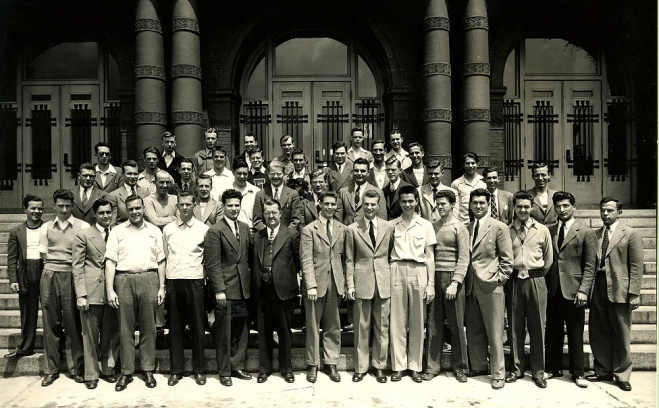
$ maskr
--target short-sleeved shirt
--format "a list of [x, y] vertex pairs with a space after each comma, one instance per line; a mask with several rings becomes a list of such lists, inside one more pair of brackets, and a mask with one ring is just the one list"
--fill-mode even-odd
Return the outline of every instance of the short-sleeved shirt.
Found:
[[124, 271], [142, 271], [150, 269], [156, 269], [159, 263], [165, 259], [162, 234], [159, 228], [146, 221], [139, 228], [132, 225], [129, 220], [111, 229], [108, 239], [106, 248], [105, 259], [114, 261], [117, 265], [115, 270]]
[[470, 183], [465, 180], [464, 175], [455, 180], [451, 184], [451, 188], [458, 190], [459, 218], [463, 223], [468, 224], [469, 222], [469, 206], [470, 194], [472, 190], [480, 188], [486, 189], [487, 187], [481, 175], [476, 174], [474, 178]]
[[235, 180], [235, 178], [233, 174], [228, 168], [224, 168], [221, 174], [216, 173], [214, 168], [209, 171], [204, 173], [212, 177], [212, 188], [210, 194], [216, 201], [221, 202], [221, 198], [222, 194], [225, 190], [233, 188], [233, 184]]
[[187, 222], [183, 222], [180, 217], [175, 221], [165, 226], [163, 230], [163, 243], [167, 256], [166, 279], [200, 279], [204, 278], [203, 260], [204, 254], [204, 239], [209, 227], [193, 217]]
[[407, 261], [413, 261], [426, 264], [427, 260], [425, 249], [430, 245], [434, 245], [437, 243], [434, 229], [430, 221], [422, 218], [417, 214], [415, 214], [407, 227], [405, 226], [402, 216], [397, 218], [392, 221], [394, 225], [394, 247], [391, 253], [391, 260], [394, 261], [402, 260]]

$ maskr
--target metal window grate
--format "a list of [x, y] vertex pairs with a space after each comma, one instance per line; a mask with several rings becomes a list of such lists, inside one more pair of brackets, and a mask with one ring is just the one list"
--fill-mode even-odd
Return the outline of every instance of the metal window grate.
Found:
[[504, 131], [504, 167], [505, 181], [513, 181], [516, 177], [520, 177], [520, 169], [524, 166], [521, 124], [523, 120], [523, 113], [521, 113], [521, 104], [512, 100], [505, 100], [503, 107]]
[[8, 104], [0, 104], [0, 140], [2, 140], [2, 146], [0, 149], [0, 190], [13, 190], [15, 181], [17, 180], [18, 173], [17, 152], [17, 125], [19, 125], [15, 108]]
[[33, 105], [35, 106], [31, 111], [31, 117], [26, 120], [26, 127], [31, 127], [32, 145], [32, 164], [25, 164], [25, 171], [30, 172], [35, 186], [48, 186], [48, 180], [54, 179], [52, 173], [57, 171], [56, 164], [52, 163], [52, 127], [57, 126], [55, 117], [51, 117], [51, 111], [46, 104]]
[[573, 114], [567, 114], [567, 123], [572, 123], [572, 129], [573, 141], [572, 145], [574, 157], [568, 155], [566, 159], [569, 168], [573, 168], [573, 175], [577, 177], [577, 182], [590, 182], [590, 178], [594, 173], [594, 169], [599, 167], [599, 160], [594, 160], [594, 128], [593, 124], [599, 122], [599, 114], [594, 114], [592, 105], [586, 100], [577, 101], [573, 108]]
[[558, 114], [554, 114], [554, 108], [549, 101], [538, 100], [533, 108], [533, 115], [527, 115], [527, 122], [533, 124], [533, 160], [528, 160], [529, 168], [535, 163], [545, 162], [549, 166], [550, 172], [555, 168], [559, 166], [559, 160], [554, 158], [555, 154], [553, 147], [554, 139], [554, 124], [558, 123]]
[[119, 103], [111, 103], [110, 106], [105, 109], [105, 115], [107, 116], [101, 118], [101, 125], [105, 127], [105, 139], [110, 146], [110, 150], [112, 153], [111, 160], [111, 164], [117, 167], [121, 165], [122, 161], [122, 145], [121, 122], [121, 108]]
[[608, 139], [607, 148], [608, 158], [604, 159], [604, 163], [608, 170], [607, 173], [611, 177], [610, 181], [625, 181], [631, 167], [636, 167], [636, 160], [628, 158], [628, 148], [631, 135], [633, 116], [629, 101], [622, 99], [615, 99], [608, 102], [608, 114], [605, 114], [605, 118], [608, 128]]
[[269, 106], [261, 101], [253, 101], [243, 105], [243, 111], [246, 113], [240, 115], [240, 122], [245, 126], [245, 132], [253, 132], [263, 151], [263, 159], [271, 157], [269, 138], [269, 126], [271, 122], [271, 116], [269, 113]]
[[288, 135], [293, 138], [293, 142], [297, 148], [302, 148], [303, 144], [303, 140], [300, 139], [304, 137], [303, 132], [303, 123], [308, 123], [308, 114], [303, 114], [304, 107], [299, 104], [299, 101], [287, 101], [281, 108], [281, 114], [277, 114], [277, 123], [282, 125], [282, 135]]
[[91, 162], [92, 138], [92, 126], [97, 126], [97, 118], [92, 118], [92, 111], [87, 104], [74, 104], [74, 108], [70, 110], [70, 118], [65, 118], [65, 127], [70, 127], [71, 147], [71, 163], [65, 153], [64, 163], [66, 167], [66, 171], [71, 173], [71, 179], [76, 179], [77, 184], [77, 175], [79, 166], [86, 162]]
[[356, 104], [356, 113], [352, 114], [354, 124], [364, 129], [364, 138], [363, 147], [368, 150], [370, 150], [372, 146], [372, 141], [376, 139], [382, 139], [384, 115], [381, 111], [380, 105], [374, 100], [362, 100]]
[[335, 142], [344, 139], [343, 124], [349, 122], [348, 114], [344, 113], [344, 106], [340, 104], [340, 101], [326, 101], [326, 105], [322, 107], [321, 113], [317, 115], [317, 123], [322, 123], [322, 135], [321, 150], [316, 150], [316, 160], [317, 166], [326, 165], [332, 162], [332, 156], [331, 152], [332, 146]]

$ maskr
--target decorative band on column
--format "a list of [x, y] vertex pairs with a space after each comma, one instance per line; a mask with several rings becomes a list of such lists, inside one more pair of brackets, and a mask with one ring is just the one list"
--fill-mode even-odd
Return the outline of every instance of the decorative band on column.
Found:
[[[478, 166], [481, 167], [490, 167], [491, 163], [490, 156], [480, 155], [478, 155]], [[499, 168], [500, 170], [503, 168]]]
[[481, 16], [474, 17], [466, 17], [464, 21], [464, 30], [475, 29], [482, 29], [489, 30], [489, 25], [488, 18]]
[[165, 79], [165, 70], [163, 67], [150, 65], [139, 65], [135, 67], [135, 79], [147, 78], [151, 78], [158, 79], [164, 81]]
[[232, 130], [230, 121], [228, 120], [217, 120], [212, 122], [212, 128], [213, 126], [216, 130], [229, 132]]
[[450, 155], [429, 155], [424, 157], [424, 161], [428, 164], [432, 162], [433, 161], [437, 161], [441, 163], [444, 169], [448, 169], [452, 168], [452, 156]]
[[135, 125], [143, 125], [148, 124], [161, 125], [165, 126], [167, 123], [166, 114], [157, 112], [135, 112]]
[[424, 28], [426, 31], [437, 30], [441, 30], [450, 31], [450, 22], [449, 18], [445, 17], [426, 17], [424, 20]]
[[189, 31], [199, 33], [199, 27], [197, 19], [183, 18], [173, 18], [172, 32], [181, 31]]
[[171, 117], [173, 125], [178, 124], [194, 124], [202, 126], [203, 124], [203, 115], [201, 112], [187, 111], [175, 111], [177, 112], [172, 112]]
[[426, 109], [422, 111], [421, 118], [422, 122], [452, 122], [452, 111], [449, 109], [442, 109], [438, 108], [436, 109]]
[[477, 121], [490, 122], [490, 116], [491, 114], [489, 109], [466, 109], [462, 111], [462, 118], [461, 118], [463, 122], [473, 121]]
[[439, 62], [437, 63], [427, 63], [422, 65], [421, 70], [421, 77], [439, 75], [451, 76], [451, 65], [448, 63]]
[[490, 76], [490, 63], [466, 63], [462, 64], [461, 71], [461, 76], [477, 75], [481, 75]]
[[201, 68], [200, 66], [185, 64], [181, 64], [177, 65], [173, 65], [171, 68], [171, 78], [184, 77], [188, 77], [195, 78], [201, 80]]
[[156, 32], [162, 35], [162, 29], [161, 24], [159, 20], [147, 19], [137, 19], [135, 22], [135, 32], [148, 31]]

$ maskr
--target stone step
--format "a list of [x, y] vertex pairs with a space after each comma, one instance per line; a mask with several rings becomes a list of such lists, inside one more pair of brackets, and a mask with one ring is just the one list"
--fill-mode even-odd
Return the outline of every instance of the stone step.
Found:
[[656, 290], [652, 289], [643, 289], [641, 290], [640, 301], [642, 306], [655, 306], [657, 305], [656, 300], [656, 294], [657, 294]]
[[643, 248], [646, 249], [657, 249], [657, 242], [656, 238], [642, 238], [643, 244]]
[[644, 262], [656, 262], [656, 257], [657, 253], [656, 249], [644, 249]]
[[[642, 325], [649, 324], [656, 325], [657, 321], [657, 306], [641, 306], [632, 312], [632, 321], [633, 327], [639, 326], [640, 327], [645, 327]], [[586, 325], [588, 322], [590, 309], [586, 309], [586, 313], [585, 317]]]
[[[657, 214], [656, 210], [652, 209], [624, 209], [620, 219], [637, 218], [656, 218]], [[600, 219], [600, 211], [597, 209], [591, 209], [587, 210], [576, 210], [575, 217], [579, 218], [583, 218]]]
[[644, 238], [655, 238], [656, 240], [657, 235], [657, 231], [656, 227], [650, 227], [646, 228], [636, 228], [636, 230], [641, 237]]
[[[656, 218], [651, 218], [621, 218], [620, 221], [621, 223], [634, 228], [656, 228]], [[593, 228], [601, 228], [603, 225], [603, 221], [599, 218], [595, 219], [590, 219], [589, 225]]]
[[[19, 310], [0, 310], [0, 329], [5, 328], [20, 328], [21, 326], [20, 314]], [[41, 311], [39, 311], [38, 316], [38, 320], [37, 325], [40, 329], [42, 326], [42, 322]]]

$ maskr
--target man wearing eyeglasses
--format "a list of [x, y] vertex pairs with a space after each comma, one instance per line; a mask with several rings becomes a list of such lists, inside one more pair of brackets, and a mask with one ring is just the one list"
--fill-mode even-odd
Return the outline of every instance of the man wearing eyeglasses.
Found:
[[531, 213], [531, 218], [548, 227], [552, 226], [558, 223], [558, 217], [557, 213], [554, 209], [553, 202], [553, 196], [555, 192], [548, 187], [551, 177], [549, 171], [549, 166], [545, 163], [534, 163], [532, 166], [532, 177], [536, 186], [527, 191], [533, 196], [533, 203]]
[[74, 194], [74, 200], [71, 212], [74, 217], [84, 221], [91, 225], [95, 222], [95, 216], [92, 210], [94, 202], [100, 199], [106, 199], [106, 192], [94, 186], [94, 181], [96, 177], [96, 172], [94, 166], [88, 162], [79, 166], [78, 181], [79, 187]]
[[110, 163], [111, 155], [111, 150], [109, 145], [104, 142], [99, 142], [94, 146], [94, 150], [97, 161], [95, 169], [96, 174], [95, 181], [96, 187], [109, 193], [120, 187], [123, 183], [123, 173], [121, 169], [117, 169]]

